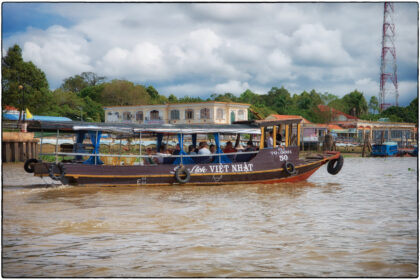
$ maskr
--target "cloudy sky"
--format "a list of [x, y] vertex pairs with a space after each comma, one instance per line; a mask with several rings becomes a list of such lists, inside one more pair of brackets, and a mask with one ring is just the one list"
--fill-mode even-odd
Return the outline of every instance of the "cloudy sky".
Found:
[[[59, 87], [64, 79], [88, 70], [109, 79], [125, 79], [148, 86], [152, 85], [163, 95], [208, 97], [213, 93], [231, 92], [237, 95], [248, 89], [263, 95], [274, 86], [279, 87], [283, 86], [293, 94], [314, 89], [319, 92], [328, 92], [341, 96], [357, 89], [365, 94], [366, 99], [379, 93], [380, 58], [383, 15], [383, 3], [222, 3], [216, 4], [200, 3], [2, 3], [2, 27], [3, 57], [9, 47], [17, 43], [22, 47], [24, 59], [33, 62], [46, 73], [51, 89]], [[400, 104], [404, 106], [417, 96], [418, 42], [418, 6], [416, 2], [408, 3], [395, 3], [394, 21], [397, 34], [395, 38], [397, 57]], [[388, 103], [394, 102], [394, 97], [390, 95], [385, 98]]]

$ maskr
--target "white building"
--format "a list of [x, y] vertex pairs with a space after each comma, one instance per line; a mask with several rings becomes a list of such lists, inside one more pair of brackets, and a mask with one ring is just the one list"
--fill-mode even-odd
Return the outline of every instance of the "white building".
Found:
[[226, 102], [209, 101], [211, 102], [189, 103], [178, 103], [158, 105], [143, 105], [121, 106], [110, 106], [104, 107], [105, 115], [105, 122], [129, 123], [148, 124], [170, 123], [185, 124], [201, 124], [205, 123], [216, 124], [229, 124], [235, 121], [239, 121], [248, 120], [248, 109], [250, 104]]

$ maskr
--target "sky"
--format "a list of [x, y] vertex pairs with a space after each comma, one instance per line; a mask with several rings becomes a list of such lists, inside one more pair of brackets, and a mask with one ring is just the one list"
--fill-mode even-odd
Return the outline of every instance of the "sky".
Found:
[[[51, 89], [58, 88], [66, 78], [85, 72], [93, 72], [110, 80], [123, 79], [147, 86], [152, 85], [163, 95], [190, 96], [206, 98], [215, 93], [220, 94], [230, 92], [238, 96], [247, 89], [259, 94], [265, 94], [273, 87], [284, 87], [292, 94], [313, 90], [322, 93], [328, 92], [341, 97], [357, 89], [362, 92], [367, 100], [379, 94], [379, 85], [383, 15], [383, 3], [155, 3], [71, 3], [10, 2], [2, 4], [2, 56], [6, 55], [8, 48], [17, 43], [21, 48], [24, 60], [31, 61], [46, 74]], [[399, 104], [405, 106], [418, 95], [418, 2], [395, 2], [393, 18], [396, 31], [395, 42], [398, 70]], [[396, 103], [391, 80], [386, 82], [390, 93], [386, 97], [386, 103]]]

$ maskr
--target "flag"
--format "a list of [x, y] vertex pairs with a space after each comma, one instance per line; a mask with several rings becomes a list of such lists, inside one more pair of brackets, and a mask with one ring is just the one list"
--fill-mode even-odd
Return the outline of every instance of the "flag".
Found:
[[33, 116], [28, 109], [27, 107], [26, 110], [26, 119], [30, 119], [34, 117]]

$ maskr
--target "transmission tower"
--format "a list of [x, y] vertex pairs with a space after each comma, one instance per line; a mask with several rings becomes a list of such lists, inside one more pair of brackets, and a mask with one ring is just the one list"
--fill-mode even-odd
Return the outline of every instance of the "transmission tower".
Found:
[[[387, 106], [391, 105], [385, 103], [385, 96], [393, 92], [395, 95], [395, 105], [398, 106], [398, 83], [397, 76], [396, 51], [394, 42], [394, 38], [396, 33], [393, 18], [394, 8], [394, 4], [389, 2], [385, 2], [384, 5], [383, 28], [382, 33], [382, 48], [381, 55], [380, 92], [379, 97], [380, 111], [384, 110]], [[387, 85], [388, 80], [392, 81], [392, 85]]]

